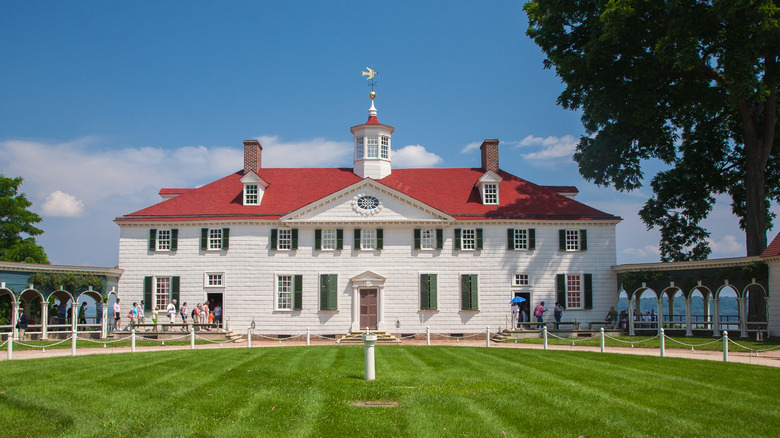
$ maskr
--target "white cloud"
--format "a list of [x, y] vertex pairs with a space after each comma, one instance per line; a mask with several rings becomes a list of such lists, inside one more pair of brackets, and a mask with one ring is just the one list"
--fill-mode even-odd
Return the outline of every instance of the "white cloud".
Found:
[[461, 151], [461, 153], [467, 153], [473, 150], [477, 150], [481, 146], [482, 142], [471, 142], [466, 145]]
[[733, 255], [738, 256], [745, 255], [746, 251], [744, 245], [738, 241], [736, 237], [732, 235], [723, 235], [719, 242], [709, 237], [706, 239], [712, 250], [713, 255], [718, 255], [729, 256]]
[[[278, 136], [260, 136], [258, 139], [263, 147], [262, 160], [262, 167], [331, 167], [347, 165], [352, 153], [352, 142], [331, 141], [320, 138], [294, 142], [279, 141]], [[239, 167], [243, 165], [242, 160]]]
[[433, 153], [426, 150], [424, 146], [418, 145], [408, 145], [396, 150], [392, 150], [392, 159], [394, 167], [403, 168], [422, 168], [431, 167], [443, 162], [443, 158]]
[[635, 257], [642, 258], [651, 258], [658, 259], [660, 255], [660, 251], [657, 245], [647, 245], [640, 248], [625, 248], [623, 251], [624, 254]]
[[536, 151], [522, 154], [523, 158], [530, 161], [541, 160], [553, 160], [563, 158], [570, 159], [573, 154], [578, 143], [578, 139], [571, 135], [567, 135], [562, 137], [551, 136], [544, 138], [529, 135], [516, 144], [518, 147], [527, 148], [535, 147], [540, 149]]
[[42, 206], [42, 214], [50, 216], [73, 217], [80, 216], [84, 208], [84, 203], [76, 198], [76, 197], [58, 190], [56, 190], [48, 195]]

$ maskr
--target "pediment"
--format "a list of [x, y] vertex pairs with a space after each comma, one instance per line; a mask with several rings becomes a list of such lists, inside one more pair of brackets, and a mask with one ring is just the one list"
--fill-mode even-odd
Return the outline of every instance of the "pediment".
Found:
[[441, 211], [414, 199], [401, 192], [390, 188], [370, 179], [364, 179], [335, 193], [307, 205], [281, 218], [282, 222], [293, 224], [298, 223], [408, 223], [412, 222], [423, 223], [445, 223], [454, 221], [453, 217]]
[[380, 286], [384, 284], [386, 278], [371, 271], [366, 271], [362, 273], [355, 276], [350, 279], [353, 285], [360, 286]]
[[497, 173], [496, 173], [492, 171], [487, 171], [486, 173], [481, 176], [478, 180], [477, 185], [481, 185], [485, 183], [497, 183], [503, 180], [502, 179]]
[[266, 188], [270, 185], [265, 181], [253, 171], [250, 171], [240, 178], [241, 183], [245, 184], [257, 184], [265, 188]]

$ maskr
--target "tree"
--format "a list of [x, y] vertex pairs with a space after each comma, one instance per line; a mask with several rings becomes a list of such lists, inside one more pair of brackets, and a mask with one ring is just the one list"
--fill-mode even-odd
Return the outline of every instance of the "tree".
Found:
[[[42, 234], [42, 230], [33, 225], [42, 221], [39, 215], [28, 210], [31, 204], [23, 193], [19, 195], [19, 188], [24, 180], [20, 177], [10, 178], [0, 174], [0, 260], [19, 262], [38, 263], [48, 264], [49, 261], [44, 249], [36, 243], [34, 236]], [[24, 239], [23, 234], [29, 236]]]
[[662, 260], [705, 259], [709, 254], [708, 233], [699, 223], [710, 214], [717, 194], [729, 194], [733, 213], [740, 218], [740, 227], [745, 231], [747, 255], [759, 255], [767, 246], [766, 230], [771, 227], [770, 202], [780, 199], [780, 158], [772, 146], [778, 139], [778, 50], [780, 46], [780, 14], [776, 0], [536, 0], [524, 5], [529, 18], [528, 34], [545, 53], [544, 68], [553, 68], [566, 85], [557, 102], [565, 108], [583, 110], [582, 120], [587, 134], [580, 141], [573, 157], [585, 179], [626, 192], [642, 186], [642, 164], [651, 159], [660, 160], [666, 167], [651, 179], [653, 194], [639, 213], [648, 228], [660, 227]]

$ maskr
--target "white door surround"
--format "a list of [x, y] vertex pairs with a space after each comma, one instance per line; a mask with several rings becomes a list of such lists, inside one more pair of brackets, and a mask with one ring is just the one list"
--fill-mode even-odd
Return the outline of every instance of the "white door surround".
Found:
[[370, 271], [366, 271], [350, 279], [353, 293], [352, 298], [351, 325], [351, 332], [361, 331], [360, 322], [360, 288], [374, 288], [378, 289], [377, 308], [377, 330], [381, 331], [385, 331], [384, 322], [384, 286], [386, 278]]

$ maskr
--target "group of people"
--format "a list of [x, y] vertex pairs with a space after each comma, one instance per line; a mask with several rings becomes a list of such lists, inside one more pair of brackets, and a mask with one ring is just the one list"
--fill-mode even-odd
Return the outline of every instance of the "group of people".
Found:
[[[187, 324], [191, 316], [193, 324], [215, 324], [218, 328], [222, 321], [222, 307], [212, 299], [207, 302], [200, 303], [195, 305], [192, 311], [188, 311], [188, 303], [184, 302], [178, 311], [176, 307], [177, 301], [174, 299], [166, 305], [165, 313], [167, 313], [170, 325], [176, 324], [176, 314], [180, 315], [182, 324]], [[124, 329], [129, 329], [136, 325], [145, 323], [145, 315], [144, 311], [145, 303], [142, 299], [141, 303], [134, 302], [127, 316], [131, 321]], [[113, 306], [115, 318], [115, 330], [121, 330], [121, 299], [117, 298]], [[152, 322], [155, 326], [155, 331], [159, 320], [160, 306], [156, 306], [152, 312]], [[187, 331], [185, 326], [181, 326], [181, 331]], [[164, 330], [168, 330], [170, 326], [163, 326]], [[211, 327], [205, 327], [205, 330], [211, 330]]]
[[[54, 303], [49, 310], [49, 318], [50, 324], [70, 324], [72, 319], [72, 307], [68, 307], [66, 309], [64, 304], [60, 304]], [[86, 315], [87, 302], [82, 302], [82, 305], [78, 308], [77, 321], [78, 324], [87, 324]], [[97, 325], [101, 322], [102, 315], [97, 311]]]
[[[524, 329], [526, 324], [522, 324], [529, 322], [529, 316], [528, 312], [529, 308], [526, 302], [514, 303], [512, 309], [513, 321], [517, 321], [516, 328], [520, 329]], [[544, 323], [544, 315], [549, 309], [545, 306], [545, 302], [541, 301], [534, 309], [534, 315], [538, 323]], [[555, 322], [555, 329], [558, 329], [562, 318], [564, 309], [559, 302], [555, 302], [555, 306], [553, 310], [553, 315]], [[542, 324], [538, 324], [535, 328], [541, 330], [543, 326]]]

